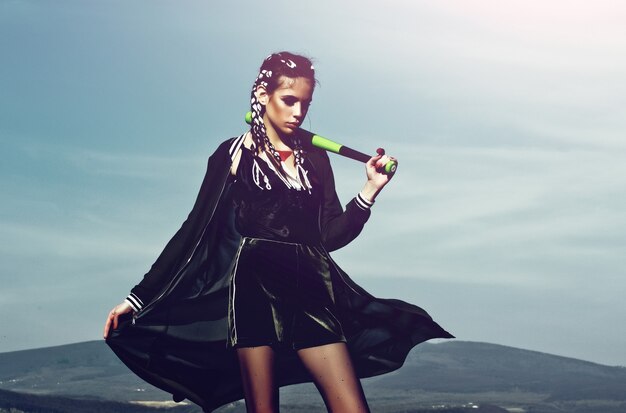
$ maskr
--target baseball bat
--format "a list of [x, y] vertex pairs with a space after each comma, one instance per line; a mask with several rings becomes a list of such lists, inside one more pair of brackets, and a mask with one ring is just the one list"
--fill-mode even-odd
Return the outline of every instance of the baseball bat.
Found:
[[[371, 156], [321, 136], [300, 128], [300, 132], [306, 137], [311, 140], [311, 144], [316, 147], [365, 163], [371, 158]], [[384, 165], [383, 170], [385, 174], [394, 174], [397, 168], [397, 161], [391, 160]], [[246, 123], [251, 124], [252, 120], [252, 112], [246, 112], [245, 119]]]

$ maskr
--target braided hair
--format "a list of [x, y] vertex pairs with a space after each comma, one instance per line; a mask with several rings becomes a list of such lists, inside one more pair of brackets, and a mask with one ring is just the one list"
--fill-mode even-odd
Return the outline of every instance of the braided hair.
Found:
[[[253, 142], [251, 146], [255, 156], [261, 151], [267, 150], [270, 154], [270, 160], [273, 159], [282, 172], [281, 159], [280, 155], [268, 138], [263, 118], [265, 107], [258, 100], [255, 93], [258, 86], [263, 86], [269, 95], [280, 86], [279, 80], [281, 76], [293, 79], [298, 77], [302, 77], [311, 80], [313, 87], [316, 83], [313, 64], [307, 57], [284, 51], [270, 55], [263, 61], [251, 92], [251, 110], [252, 116], [251, 129]], [[302, 187], [306, 187], [310, 191], [310, 184], [306, 176], [306, 172], [303, 168], [304, 154], [300, 137], [295, 133], [292, 139], [296, 168], [298, 179]]]

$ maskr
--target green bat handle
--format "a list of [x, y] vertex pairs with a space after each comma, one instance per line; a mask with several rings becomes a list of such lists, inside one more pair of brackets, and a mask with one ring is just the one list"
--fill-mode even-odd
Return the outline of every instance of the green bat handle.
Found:
[[[310, 137], [313, 146], [357, 160], [366, 163], [370, 158], [370, 156], [361, 152], [355, 150], [303, 129], [299, 129], [303, 134]], [[397, 161], [391, 160], [384, 165], [383, 170], [385, 174], [395, 174], [397, 167]], [[245, 119], [246, 123], [251, 124], [252, 120], [252, 112], [246, 112]]]

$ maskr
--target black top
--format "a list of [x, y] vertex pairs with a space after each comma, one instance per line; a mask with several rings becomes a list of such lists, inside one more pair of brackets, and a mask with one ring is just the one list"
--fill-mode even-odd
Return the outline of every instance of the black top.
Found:
[[318, 217], [321, 199], [319, 180], [306, 157], [303, 166], [306, 176], [311, 184], [312, 189], [304, 188], [289, 180], [287, 184], [267, 162], [259, 157], [255, 157], [251, 150], [242, 145], [242, 151], [233, 188], [233, 199], [235, 207], [235, 227], [242, 236], [256, 237], [288, 242], [294, 242], [314, 245], [319, 243], [321, 239], [318, 221]]
[[[196, 253], [202, 240], [210, 241], [211, 249], [219, 244], [219, 252], [205, 257], [210, 264], [207, 270], [212, 274], [200, 277], [204, 282], [212, 277], [219, 279], [224, 276], [237, 249], [241, 235], [235, 227], [235, 206], [232, 201], [237, 178], [229, 172], [233, 162], [238, 153], [253, 155], [243, 144], [245, 134], [223, 142], [207, 161], [207, 169], [194, 204], [187, 217], [140, 282], [134, 286], [126, 300], [136, 312], [140, 312], [147, 304], [162, 295], [188, 265], [190, 257]], [[296, 194], [288, 192], [284, 195], [300, 198], [306, 212], [297, 215], [304, 223], [297, 229], [300, 224], [291, 220], [290, 233], [293, 239], [299, 239], [300, 243], [314, 244], [314, 240], [319, 236], [324, 249], [331, 252], [343, 247], [356, 238], [363, 228], [371, 213], [369, 204], [358, 194], [347, 203], [344, 211], [336, 192], [332, 168], [326, 151], [307, 146], [304, 165], [312, 188], [311, 192]], [[259, 178], [252, 174], [250, 183], [265, 185], [265, 176], [273, 189], [282, 188], [276, 183], [284, 184], [265, 161], [257, 160], [259, 167]], [[253, 209], [241, 209], [252, 222]], [[260, 239], [258, 229], [248, 228], [247, 234], [256, 234]], [[281, 228], [282, 224], [275, 220], [269, 228]], [[240, 222], [240, 231], [248, 226]], [[239, 200], [246, 199], [240, 193]], [[271, 211], [265, 215], [271, 217]], [[315, 198], [305, 198], [310, 195]], [[273, 173], [267, 174], [268, 169]]]

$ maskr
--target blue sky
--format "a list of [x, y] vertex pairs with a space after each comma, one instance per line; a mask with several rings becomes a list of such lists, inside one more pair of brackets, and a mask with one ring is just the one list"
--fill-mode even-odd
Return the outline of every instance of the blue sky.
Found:
[[[320, 1], [311, 4], [280, 1], [257, 2], [67, 1], [46, 2], [7, 0], [0, 2], [0, 190], [0, 310], [3, 314], [0, 352], [99, 339], [107, 312], [139, 281], [190, 211], [208, 158], [221, 140], [243, 133], [250, 88], [262, 59], [273, 51], [290, 50], [313, 56], [319, 82], [305, 127], [368, 153], [381, 145], [400, 160], [399, 172], [378, 198], [363, 235], [333, 256], [352, 277], [374, 295], [404, 299], [421, 306], [459, 339], [492, 342], [616, 365], [626, 365], [625, 305], [626, 189], [626, 7], [616, 2], [390, 1], [386, 2]], [[344, 205], [365, 183], [363, 164], [332, 157], [339, 193]]]

